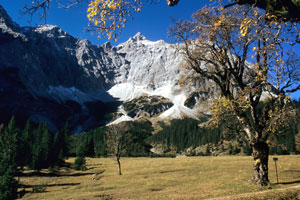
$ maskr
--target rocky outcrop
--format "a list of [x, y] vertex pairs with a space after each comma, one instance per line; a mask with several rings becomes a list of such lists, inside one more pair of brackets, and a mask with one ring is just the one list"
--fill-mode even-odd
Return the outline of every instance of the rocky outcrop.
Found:
[[152, 117], [161, 113], [167, 110], [173, 106], [173, 103], [168, 99], [158, 96], [142, 96], [140, 97], [124, 103], [123, 105], [124, 111], [125, 109], [126, 114], [132, 118], [134, 118], [142, 116]]
[[19, 38], [17, 39], [21, 39], [25, 40], [25, 36], [21, 33], [20, 32], [21, 28], [15, 23], [12, 20], [8, 15], [2, 6], [0, 4], [0, 32], [1, 36], [0, 40], [0, 44], [3, 44], [10, 41]]
[[127, 42], [121, 44], [116, 47], [119, 54], [124, 55], [124, 58], [130, 63], [130, 67], [128, 69], [127, 76], [123, 76], [127, 79], [120, 80], [120, 82], [128, 82], [137, 85], [145, 86], [148, 90], [154, 90], [163, 86], [171, 84], [174, 85], [178, 82], [179, 76], [179, 67], [182, 61], [182, 57], [177, 53], [176, 54], [176, 49], [171, 47], [171, 45], [161, 40], [154, 42], [148, 41], [141, 33], [137, 33], [134, 37], [130, 38]]

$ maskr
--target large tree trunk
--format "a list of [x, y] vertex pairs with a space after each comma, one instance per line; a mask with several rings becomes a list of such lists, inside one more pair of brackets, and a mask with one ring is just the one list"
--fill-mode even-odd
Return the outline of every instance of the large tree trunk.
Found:
[[253, 152], [252, 155], [254, 160], [253, 173], [253, 177], [251, 180], [252, 183], [262, 186], [264, 186], [268, 185], [269, 181], [268, 176], [268, 167], [269, 149], [269, 145], [264, 142], [258, 142], [252, 145], [252, 147]]

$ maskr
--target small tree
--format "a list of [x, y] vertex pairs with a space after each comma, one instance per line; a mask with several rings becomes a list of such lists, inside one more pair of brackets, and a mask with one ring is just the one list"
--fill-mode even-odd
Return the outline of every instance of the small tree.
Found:
[[284, 119], [293, 114], [293, 109], [290, 108], [289, 99], [287, 95], [300, 89], [300, 71], [299, 58], [290, 48], [287, 52], [282, 43], [295, 45], [290, 39], [296, 39], [290, 29], [291, 25], [284, 23], [268, 23], [264, 20], [269, 17], [257, 9], [247, 6], [237, 6], [226, 9], [222, 7], [203, 8], [193, 15], [193, 21], [178, 21], [170, 31], [182, 44], [178, 44], [178, 49], [185, 58], [186, 67], [199, 74], [201, 78], [207, 79], [219, 87], [221, 96], [211, 109], [213, 114], [213, 122], [218, 122], [230, 118], [238, 122], [248, 137], [249, 143], [252, 149], [254, 161], [252, 182], [261, 185], [267, 185], [269, 181], [268, 174], [268, 161], [269, 151], [268, 138], [284, 125]]
[[118, 165], [118, 174], [122, 176], [120, 159], [122, 155], [122, 154], [126, 152], [126, 148], [130, 143], [130, 135], [127, 129], [126, 128], [125, 123], [120, 124], [112, 125], [111, 125], [107, 127], [106, 138], [108, 155], [114, 155]]
[[82, 171], [86, 170], [86, 165], [85, 152], [84, 154], [85, 150], [83, 145], [80, 145], [78, 149], [77, 149], [75, 162], [74, 163], [74, 169], [77, 170], [82, 170]]

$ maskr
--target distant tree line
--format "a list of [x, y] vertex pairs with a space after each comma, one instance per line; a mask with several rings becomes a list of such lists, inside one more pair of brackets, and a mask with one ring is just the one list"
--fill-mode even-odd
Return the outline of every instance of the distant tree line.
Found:
[[[218, 127], [213, 128], [204, 126], [199, 126], [199, 121], [194, 119], [187, 118], [183, 119], [172, 119], [169, 125], [162, 123], [160, 123], [162, 130], [147, 139], [147, 142], [155, 144], [156, 143], [160, 143], [166, 145], [166, 147], [175, 149], [176, 153], [180, 153], [191, 147], [193, 148], [209, 144], [209, 147], [218, 149], [219, 153], [226, 152], [230, 155], [240, 154], [242, 151], [244, 155], [251, 155], [252, 152], [248, 141], [244, 133], [237, 135], [236, 132], [242, 131], [239, 124], [234, 123], [229, 119], [221, 122]], [[269, 142], [270, 148], [270, 154], [285, 155], [300, 153], [300, 135], [299, 131], [300, 125], [300, 101], [294, 100], [292, 103], [295, 108], [296, 113], [294, 118], [291, 118], [285, 121], [285, 126], [279, 130], [279, 132], [272, 137]], [[208, 149], [206, 152], [199, 155], [211, 155], [211, 153]], [[224, 141], [229, 141], [228, 145], [224, 148]]]
[[[82, 154], [87, 157], [102, 157], [108, 156], [107, 137], [108, 127], [104, 126], [105, 127], [100, 127], [83, 133], [71, 136], [70, 151], [70, 155], [74, 156], [78, 154]], [[123, 152], [123, 156], [137, 157], [138, 156], [149, 156], [151, 146], [144, 141], [152, 135], [153, 128], [151, 122], [147, 121], [134, 121], [130, 122], [125, 122], [126, 130], [130, 135], [130, 140], [126, 146], [126, 148]]]
[[208, 129], [210, 128], [199, 127], [199, 121], [194, 119], [187, 118], [183, 119], [177, 119], [171, 120], [170, 125], [168, 125], [161, 123], [162, 130], [148, 139], [149, 142], [154, 143], [163, 143], [167, 145], [168, 148], [172, 146], [176, 148], [177, 153], [181, 152], [190, 147], [195, 147], [209, 143], [217, 144], [221, 139], [221, 132], [218, 128]]
[[289, 119], [285, 121], [285, 126], [276, 134], [275, 138], [272, 138], [270, 152], [272, 154], [285, 155], [297, 153], [300, 153], [300, 99], [298, 100], [293, 100], [291, 103], [295, 109], [295, 112], [294, 117], [290, 118]]

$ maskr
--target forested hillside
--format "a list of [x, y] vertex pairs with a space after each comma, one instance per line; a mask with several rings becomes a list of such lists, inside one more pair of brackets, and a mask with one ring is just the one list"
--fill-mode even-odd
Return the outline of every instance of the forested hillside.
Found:
[[[68, 126], [67, 122], [62, 129], [55, 133], [50, 132], [46, 124], [32, 124], [28, 121], [24, 128], [17, 127], [13, 116], [7, 126], [0, 125], [0, 169], [2, 189], [8, 186], [11, 188], [10, 197], [14, 198], [18, 183], [14, 177], [25, 168], [34, 170], [49, 169], [55, 170], [65, 165], [65, 159], [70, 156], [76, 157], [73, 168], [77, 170], [85, 170], [85, 157], [100, 157], [113, 156], [109, 150], [113, 144], [108, 141], [109, 128], [106, 126], [101, 127], [79, 134], [71, 135]], [[122, 156], [135, 157], [140, 156], [147, 157], [184, 155], [191, 156], [209, 156], [232, 155], [251, 155], [251, 149], [244, 133], [235, 134], [236, 131], [241, 131], [238, 125], [227, 121], [220, 123], [219, 126], [212, 128], [206, 124], [210, 119], [209, 115], [197, 120], [188, 118], [180, 119], [173, 119], [169, 123], [159, 122], [160, 130], [154, 134], [153, 124], [147, 120], [122, 122], [122, 126], [124, 130], [117, 130], [126, 132], [126, 143], [121, 152]], [[295, 108], [295, 113], [294, 117], [287, 120], [278, 133], [269, 139], [270, 153], [278, 155], [300, 153], [300, 136], [299, 132], [300, 122], [300, 101], [292, 101]]]

